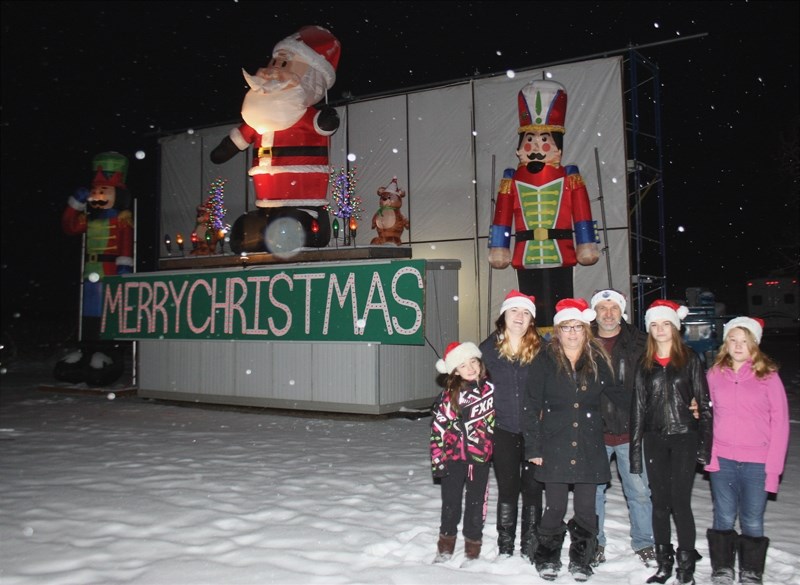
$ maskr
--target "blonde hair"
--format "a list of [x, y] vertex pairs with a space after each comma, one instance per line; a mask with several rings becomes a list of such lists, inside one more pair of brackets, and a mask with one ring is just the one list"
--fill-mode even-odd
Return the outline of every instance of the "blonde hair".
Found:
[[[728, 336], [734, 331], [738, 329], [744, 332], [747, 346], [752, 362], [752, 368], [756, 378], [762, 379], [772, 373], [776, 372], [779, 368], [778, 364], [765, 354], [761, 350], [752, 331], [744, 327], [732, 327], [728, 332]], [[733, 360], [727, 348], [727, 336], [723, 340], [713, 364], [712, 368], [725, 369], [723, 368], [733, 369]]]
[[[599, 374], [597, 363], [597, 359], [602, 359], [607, 365], [613, 377], [614, 371], [610, 357], [600, 342], [598, 342], [593, 333], [589, 324], [582, 323], [585, 334], [581, 348], [581, 357], [586, 356], [585, 363], [589, 365], [584, 373], [591, 374], [596, 382]], [[556, 359], [558, 369], [568, 374], [572, 374], [572, 366], [560, 342], [559, 336], [556, 334], [551, 339], [548, 345], [548, 349]], [[554, 329], [558, 328], [557, 324]]]
[[477, 380], [475, 382], [464, 380], [459, 373], [455, 370], [446, 377], [445, 387], [448, 394], [453, 411], [459, 415], [461, 411], [459, 401], [460, 394], [465, 390], [471, 387], [472, 384], [480, 385], [487, 378], [487, 372], [483, 360], [476, 357], [480, 365], [480, 371]]
[[[670, 326], [672, 329], [672, 335], [669, 359], [673, 367], [680, 369], [688, 362], [689, 356], [689, 347], [684, 341], [679, 330], [674, 324], [670, 322]], [[657, 344], [651, 332], [652, 330], [648, 332], [646, 349], [642, 359], [644, 368], [649, 371], [653, 369], [657, 354]]]
[[535, 318], [532, 318], [528, 329], [524, 334], [521, 339], [518, 351], [514, 354], [509, 337], [506, 333], [505, 311], [498, 318], [495, 323], [496, 327], [496, 335], [495, 346], [501, 358], [511, 362], [517, 361], [523, 366], [531, 363], [541, 348], [542, 344], [542, 340], [535, 326]]

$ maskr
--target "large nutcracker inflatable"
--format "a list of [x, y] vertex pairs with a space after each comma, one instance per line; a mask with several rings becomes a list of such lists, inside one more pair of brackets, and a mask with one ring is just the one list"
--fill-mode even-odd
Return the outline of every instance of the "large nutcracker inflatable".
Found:
[[270, 63], [252, 75], [242, 71], [250, 89], [245, 96], [241, 112], [243, 123], [231, 131], [211, 153], [211, 161], [217, 164], [226, 162], [239, 152], [253, 145], [254, 161], [249, 173], [254, 183], [257, 209], [238, 218], [231, 231], [231, 248], [235, 253], [271, 250], [270, 225], [280, 220], [281, 231], [302, 231], [302, 246], [325, 247], [330, 239], [330, 220], [325, 208], [329, 173], [329, 138], [339, 127], [338, 113], [331, 107], [316, 107], [334, 83], [341, 49], [339, 41], [325, 28], [307, 25], [274, 46]]
[[[577, 166], [561, 164], [567, 103], [566, 89], [560, 84], [549, 80], [536, 80], [527, 85], [518, 93], [519, 139], [517, 154], [519, 162], [517, 169], [505, 169], [499, 190], [494, 218], [489, 237], [489, 262], [493, 268], [504, 269], [510, 264], [517, 270], [519, 290], [527, 295], [533, 295], [540, 301], [541, 315], [537, 313], [537, 326], [552, 326], [553, 308], [559, 300], [573, 297], [573, 266], [595, 264], [599, 257], [595, 227], [587, 191]], [[515, 238], [513, 256], [509, 246], [512, 233]]]
[[105, 341], [100, 338], [104, 277], [133, 272], [133, 230], [132, 201], [126, 186], [128, 159], [117, 152], [106, 152], [95, 156], [92, 162], [94, 177], [90, 189], [81, 188], [70, 198], [62, 216], [62, 228], [67, 235], [85, 235], [82, 293], [81, 337], [80, 346], [56, 363], [53, 376], [59, 380], [74, 383], [85, 383], [92, 386], [103, 386], [113, 383], [122, 375], [124, 368], [124, 356], [120, 345], [113, 341]]

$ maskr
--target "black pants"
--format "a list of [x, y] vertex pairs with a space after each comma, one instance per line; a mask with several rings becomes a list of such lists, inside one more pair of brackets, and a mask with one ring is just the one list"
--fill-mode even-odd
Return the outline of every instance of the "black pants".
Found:
[[514, 433], [495, 427], [493, 438], [493, 464], [498, 490], [498, 504], [506, 503], [516, 506], [521, 492], [523, 507], [534, 506], [541, 510], [544, 485], [534, 478], [534, 471], [535, 465], [531, 464], [524, 459], [524, 439], [522, 433]]
[[440, 534], [452, 536], [457, 534], [457, 530], [462, 513], [462, 494], [464, 501], [464, 511], [463, 534], [466, 539], [481, 541], [486, 515], [486, 510], [488, 493], [489, 463], [469, 463], [462, 461], [446, 462], [447, 475], [441, 479], [441, 492], [442, 504]]
[[647, 454], [646, 465], [651, 491], [653, 514], [653, 531], [655, 544], [668, 545], [671, 541], [671, 515], [674, 520], [678, 539], [678, 547], [685, 550], [694, 550], [696, 535], [695, 521], [691, 507], [691, 497], [696, 470], [697, 433], [691, 432], [685, 434], [664, 436], [648, 432], [643, 435], [643, 447]]
[[[544, 534], [555, 534], [562, 531], [562, 525], [567, 512], [569, 488], [570, 484], [562, 483], [547, 482], [545, 486], [546, 492], [546, 506], [540, 524], [540, 531]], [[595, 506], [596, 498], [597, 484], [575, 483], [573, 489], [573, 503], [574, 519], [580, 526], [597, 535], [597, 519]]]

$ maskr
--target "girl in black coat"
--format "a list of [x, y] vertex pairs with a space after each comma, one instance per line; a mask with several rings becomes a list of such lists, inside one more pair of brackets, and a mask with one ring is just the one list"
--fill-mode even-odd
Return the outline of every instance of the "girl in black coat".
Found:
[[645, 321], [648, 337], [646, 352], [636, 371], [631, 411], [631, 473], [640, 473], [643, 463], [642, 450], [647, 452], [646, 465], [650, 484], [653, 509], [653, 530], [658, 571], [646, 581], [652, 583], [664, 583], [672, 576], [675, 554], [671, 542], [671, 518], [675, 523], [678, 539], [677, 584], [694, 584], [695, 563], [700, 557], [695, 548], [696, 528], [691, 506], [691, 496], [697, 463], [706, 464], [710, 461], [712, 430], [712, 414], [707, 382], [699, 356], [683, 342], [680, 333], [681, 320], [688, 314], [688, 309], [671, 301], [657, 300], [646, 310]]
[[[604, 443], [600, 396], [604, 393], [624, 408], [629, 408], [629, 398], [623, 388], [616, 385], [608, 356], [592, 335], [590, 324], [595, 318], [595, 313], [583, 299], [564, 299], [557, 304], [554, 319], [554, 336], [547, 348], [536, 357], [529, 373], [525, 404], [524, 432], [526, 459], [536, 465], [535, 478], [545, 484], [546, 506], [537, 531], [537, 544], [533, 560], [541, 578], [554, 581], [561, 566], [560, 555], [566, 530], [570, 531], [569, 570], [577, 581], [585, 581], [592, 573], [591, 563], [597, 544], [597, 522], [595, 504], [596, 485], [610, 481], [610, 469]], [[565, 525], [570, 483], [573, 484], [573, 518]]]
[[534, 297], [512, 290], [502, 303], [494, 332], [481, 343], [480, 349], [493, 386], [496, 423], [493, 439], [494, 451], [492, 464], [498, 489], [497, 508], [498, 555], [509, 556], [513, 554], [519, 513], [518, 502], [522, 499], [520, 551], [524, 557], [531, 558], [534, 539], [534, 532], [542, 513], [542, 497], [544, 486], [534, 478], [534, 467], [524, 458], [524, 440], [522, 432], [523, 402], [530, 366], [542, 347], [542, 341], [535, 325], [536, 310]]

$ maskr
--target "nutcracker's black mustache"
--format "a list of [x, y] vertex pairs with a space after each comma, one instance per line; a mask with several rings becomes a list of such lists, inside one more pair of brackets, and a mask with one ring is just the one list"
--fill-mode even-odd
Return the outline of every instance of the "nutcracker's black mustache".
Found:
[[90, 207], [97, 208], [101, 208], [106, 206], [109, 202], [106, 200], [90, 200], [89, 203]]

